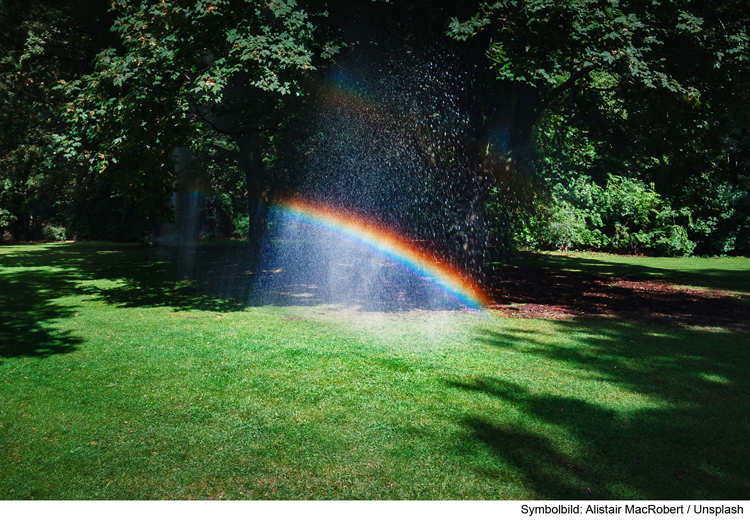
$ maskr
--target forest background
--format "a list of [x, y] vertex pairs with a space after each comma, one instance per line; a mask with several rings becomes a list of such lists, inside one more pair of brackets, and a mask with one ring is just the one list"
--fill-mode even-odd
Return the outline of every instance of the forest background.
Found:
[[[397, 114], [385, 118], [374, 103], [363, 112], [395, 129], [422, 157], [424, 165], [459, 204], [456, 226], [444, 225], [439, 239], [448, 251], [472, 244], [500, 257], [519, 247], [577, 249], [656, 255], [750, 255], [750, 9], [745, 0], [690, 1], [686, 0], [510, 0], [494, 3], [435, 1], [174, 0], [160, 1], [0, 0], [0, 237], [3, 242], [75, 239], [154, 242], [190, 199], [199, 207], [193, 232], [180, 235], [207, 240], [244, 237], [257, 249], [267, 226], [267, 211], [274, 198], [299, 194], [312, 154], [327, 140], [314, 117], [325, 86], [341, 65], [362, 64], [376, 72], [387, 69], [391, 79], [425, 64], [446, 64], [463, 79], [453, 87], [465, 124], [446, 148], [437, 148], [427, 130], [436, 123]], [[404, 204], [400, 219], [417, 236], [426, 217], [422, 206]], [[385, 191], [378, 204], [365, 205], [380, 213], [394, 198]]]

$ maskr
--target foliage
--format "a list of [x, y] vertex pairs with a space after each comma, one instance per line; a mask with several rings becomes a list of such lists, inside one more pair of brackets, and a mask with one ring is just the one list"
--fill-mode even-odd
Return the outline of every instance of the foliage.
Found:
[[0, 225], [12, 238], [40, 238], [42, 227], [49, 222], [62, 222], [61, 214], [70, 200], [71, 193], [78, 185], [75, 168], [68, 164], [50, 165], [50, 145], [53, 135], [60, 125], [55, 109], [62, 101], [51, 89], [59, 80], [80, 75], [95, 52], [95, 46], [105, 43], [108, 18], [105, 13], [93, 11], [79, 2], [60, 3], [37, 0], [22, 1], [8, 0], [0, 3], [0, 98], [4, 102], [0, 109], [0, 210], [4, 211]]
[[42, 228], [43, 237], [45, 241], [62, 241], [66, 239], [66, 228], [59, 226], [47, 225]]
[[[176, 177], [173, 156], [174, 148], [187, 145], [197, 152], [207, 147], [207, 129], [218, 128], [221, 132], [238, 136], [258, 129], [266, 100], [273, 102], [261, 92], [288, 94], [294, 90], [296, 72], [313, 69], [312, 61], [317, 44], [314, 38], [314, 24], [294, 0], [230, 2], [226, 0], [174, 3], [153, 1], [144, 4], [119, 0], [114, 5], [116, 16], [113, 27], [118, 36], [118, 45], [101, 51], [96, 58], [95, 71], [78, 80], [60, 85], [68, 101], [65, 116], [70, 126], [69, 134], [58, 137], [58, 150], [68, 158], [80, 158], [96, 173], [108, 171], [109, 177], [120, 180], [127, 200], [151, 200], [150, 208], [156, 211], [164, 205]], [[321, 55], [328, 57], [337, 50], [333, 42], [322, 45]]]
[[[0, 206], [8, 212], [3, 221], [16, 239], [40, 238], [44, 223], [64, 223], [80, 237], [135, 239], [154, 229], [156, 218], [171, 218], [170, 196], [179, 188], [174, 157], [176, 147], [188, 146], [194, 153], [192, 166], [200, 166], [198, 180], [213, 181], [219, 165], [236, 181], [238, 164], [248, 155], [220, 140], [222, 135], [256, 134], [274, 118], [279, 96], [295, 91], [299, 74], [314, 70], [313, 60], [332, 57], [340, 47], [317, 30], [317, 23], [326, 13], [309, 14], [293, 0], [261, 1], [130, 2], [123, 0], [91, 6], [35, 0], [20, 2], [10, 0], [0, 6], [0, 23], [4, 28], [0, 61], [0, 90], [7, 103], [0, 112], [2, 124]], [[243, 181], [238, 189], [235, 181], [231, 186], [231, 209], [225, 199], [218, 214], [213, 200], [207, 215], [218, 220], [222, 234], [231, 233], [231, 220], [221, 216], [237, 210], [238, 201], [247, 200], [247, 182]], [[111, 226], [140, 216], [141, 220], [130, 224], [130, 232]], [[122, 212], [123, 221], [93, 213]], [[243, 180], [258, 177], [242, 167]], [[211, 190], [215, 197], [223, 194], [225, 185]]]
[[[621, 252], [653, 253], [665, 255], [689, 255], [695, 247], [693, 211], [688, 207], [673, 208], [669, 199], [656, 192], [654, 182], [648, 184], [634, 177], [601, 173], [608, 168], [619, 168], [612, 164], [612, 157], [607, 151], [607, 145], [593, 140], [590, 134], [566, 124], [562, 116], [549, 115], [538, 127], [535, 142], [537, 152], [534, 162], [535, 171], [545, 184], [542, 192], [538, 193], [536, 208], [527, 216], [530, 220], [518, 243], [527, 247], [554, 247], [567, 250], [585, 248]], [[626, 163], [618, 167], [632, 174]]]
[[250, 220], [248, 214], [240, 214], [235, 218], [234, 225], [234, 233], [241, 237], [245, 237], [249, 233], [250, 227]]
[[[651, 88], [658, 86], [692, 99], [699, 95], [697, 89], [680, 81], [667, 71], [668, 67], [659, 52], [667, 39], [692, 36], [701, 32], [703, 19], [673, 2], [658, 4], [613, 1], [605, 3], [594, 0], [580, 0], [562, 3], [551, 0], [517, 0], [482, 5], [480, 13], [462, 24], [454, 18], [449, 32], [457, 39], [464, 40], [491, 24], [502, 20], [502, 30], [497, 33], [486, 54], [496, 65], [498, 79], [523, 83], [541, 90], [543, 104], [549, 105], [557, 95], [594, 71], [615, 73]], [[737, 36], [743, 44], [747, 36], [740, 32]]]
[[537, 230], [530, 234], [529, 242], [546, 243], [563, 250], [578, 249], [593, 249], [617, 252], [656, 253], [666, 255], [690, 255], [696, 245], [688, 238], [687, 228], [691, 226], [690, 210], [673, 211], [653, 188], [640, 181], [614, 176], [610, 176], [604, 189], [592, 182], [589, 177], [582, 176], [571, 182], [558, 183], [553, 187], [551, 205], [541, 208]]
[[[466, 122], [459, 165], [450, 148], [424, 159], [443, 161], [441, 177], [449, 188], [463, 189], [462, 177], [482, 180], [460, 199], [471, 206], [473, 218], [490, 217], [489, 240], [494, 249], [503, 254], [545, 230], [553, 243], [684, 254], [692, 243], [698, 253], [750, 253], [748, 194], [750, 190], [750, 89], [749, 16], [745, 0], [706, 2], [626, 0], [517, 0], [459, 4], [447, 0], [402, 3], [368, 0], [317, 2], [299, 0], [129, 1], [101, 3], [5, 0], [0, 8], [0, 197], [0, 229], [5, 239], [40, 240], [45, 226], [65, 226], [68, 237], [137, 240], [173, 215], [174, 192], [201, 192], [201, 224], [206, 238], [230, 238], [246, 217], [248, 237], [258, 236], [257, 216], [248, 214], [252, 204], [267, 203], [275, 190], [296, 191], [299, 173], [315, 124], [300, 130], [315, 99], [297, 96], [314, 93], [336, 54], [344, 52], [385, 65], [434, 58], [433, 47], [443, 50], [467, 81], [455, 102]], [[628, 204], [598, 200], [599, 212], [582, 211], [577, 199], [554, 205], [550, 199], [584, 192], [580, 176], [606, 196], [611, 175], [617, 175], [629, 198], [661, 201], [644, 223]], [[384, 38], [399, 44], [375, 51]]]
[[697, 253], [702, 254], [736, 254], [747, 255], [750, 251], [750, 190], [731, 183], [718, 181], [708, 175], [702, 174], [692, 178], [686, 187], [689, 194], [685, 200], [693, 205], [695, 219], [692, 229], [693, 238], [698, 242]]
[[[562, 179], [573, 182], [572, 171], [589, 176], [604, 189], [610, 174], [654, 184], [657, 192], [668, 199], [677, 210], [692, 208], [690, 182], [704, 173], [716, 186], [727, 181], [747, 192], [749, 114], [744, 95], [750, 87], [748, 33], [749, 15], [744, 3], [733, 0], [711, 3], [667, 1], [661, 2], [580, 0], [562, 3], [549, 0], [514, 0], [481, 4], [475, 15], [462, 21], [454, 17], [449, 32], [456, 40], [484, 39], [486, 56], [494, 66], [495, 81], [502, 99], [485, 106], [486, 142], [511, 171], [528, 172], [554, 184]], [[558, 230], [563, 238], [570, 238], [580, 228], [583, 217], [562, 205], [555, 214]], [[683, 231], [675, 228], [659, 237], [667, 247], [682, 247]], [[736, 231], [744, 221], [739, 215], [719, 229]], [[685, 224], [684, 229], [696, 244], [700, 236]], [[700, 226], [704, 207], [693, 220]], [[556, 130], [554, 140], [548, 134], [550, 126]], [[542, 193], [538, 204], [550, 197]]]
[[[558, 109], [562, 105], [583, 102], [587, 97], [600, 93], [617, 97], [627, 91], [660, 88], [647, 95], [653, 99], [668, 94], [694, 103], [701, 94], [694, 79], [680, 75], [681, 71], [670, 71], [669, 59], [676, 41], [680, 41], [683, 48], [688, 45], [703, 48], [704, 44], [700, 39], [702, 19], [671, 2], [655, 3], [613, 1], [607, 4], [592, 0], [578, 0], [561, 4], [550, 0], [516, 0], [482, 5], [478, 14], [463, 23], [453, 18], [449, 32], [455, 39], [464, 40], [479, 33], [489, 34], [490, 39], [486, 54], [493, 63], [497, 81], [509, 87], [510, 101], [503, 103], [504, 108], [494, 119], [507, 128], [509, 138], [502, 155], [508, 158], [523, 156], [534, 126], [545, 111]], [[596, 78], [606, 77], [608, 86], [597, 86]]]
[[5, 228], [15, 221], [16, 217], [9, 211], [4, 209], [0, 209], [0, 228]]

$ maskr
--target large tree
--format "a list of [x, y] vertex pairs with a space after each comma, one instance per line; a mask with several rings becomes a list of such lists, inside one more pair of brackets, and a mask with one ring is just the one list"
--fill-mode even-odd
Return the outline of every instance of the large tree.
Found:
[[748, 91], [750, 11], [743, 0], [725, 0], [710, 3], [685, 0], [574, 0], [563, 2], [548, 0], [508, 0], [481, 4], [472, 18], [452, 20], [450, 34], [458, 40], [481, 42], [488, 62], [494, 64], [482, 94], [482, 120], [476, 137], [496, 153], [496, 174], [512, 177], [540, 174], [540, 166], [552, 145], [551, 133], [557, 132], [557, 154], [563, 153], [576, 171], [585, 171], [604, 185], [610, 173], [654, 182], [659, 192], [676, 198], [689, 196], [707, 178], [712, 181], [730, 180], [737, 186], [746, 170], [748, 113], [745, 96]]
[[483, 3], [473, 17], [462, 22], [454, 18], [449, 33], [458, 40], [484, 38], [487, 58], [494, 63], [494, 75], [504, 95], [487, 115], [490, 128], [501, 127], [505, 140], [500, 147], [504, 158], [523, 157], [535, 125], [547, 111], [563, 113], [567, 108], [576, 107], [581, 117], [592, 119], [596, 112], [613, 122], [612, 108], [616, 105], [621, 122], [641, 108], [648, 111], [647, 121], [670, 119], [669, 111], [686, 112], [706, 99], [719, 78], [726, 84], [741, 71], [747, 71], [749, 13], [745, 1], [734, 0], [712, 3], [671, 0], [656, 2], [649, 0], [574, 0], [563, 2], [548, 0], [508, 0], [503, 2]]
[[[85, 161], [91, 172], [116, 181], [125, 198], [146, 205], [151, 212], [163, 212], [179, 174], [185, 181], [203, 155], [233, 160], [244, 170], [249, 204], [256, 208], [268, 186], [262, 162], [261, 139], [282, 96], [298, 96], [297, 77], [313, 69], [316, 57], [329, 58], [338, 48], [316, 32], [315, 18], [326, 14], [310, 15], [293, 0], [135, 1], [119, 0], [113, 3], [116, 44], [98, 53], [93, 72], [73, 82], [60, 84], [68, 100], [64, 114], [70, 126], [68, 133], [60, 137], [57, 146], [61, 154]], [[217, 136], [229, 139], [230, 145], [213, 141]], [[256, 227], [262, 225], [262, 218], [257, 218]]]
[[63, 104], [63, 94], [52, 90], [58, 82], [78, 78], [90, 70], [90, 65], [96, 54], [111, 41], [109, 29], [112, 21], [108, 14], [109, 3], [47, 0], [4, 0], [0, 5], [0, 99], [3, 103], [0, 107], [0, 235], [6, 230], [15, 238], [39, 238], [43, 225], [51, 222], [72, 199], [81, 176], [74, 164], [64, 162], [51, 165], [49, 147], [55, 135], [65, 131], [65, 124], [58, 119], [57, 108]]
[[[1, 109], [4, 188], [0, 189], [0, 223], [15, 216], [16, 231], [31, 223], [17, 219], [75, 196], [77, 220], [89, 215], [95, 204], [128, 204], [134, 216], [166, 215], [175, 186], [209, 175], [258, 210], [255, 240], [262, 225], [264, 196], [275, 184], [262, 160], [289, 158], [290, 147], [305, 131], [289, 129], [302, 93], [316, 90], [305, 82], [311, 72], [339, 49], [335, 42], [348, 43], [349, 65], [359, 61], [362, 72], [381, 69], [409, 84], [420, 60], [462, 74], [461, 82], [420, 87], [413, 100], [427, 108], [440, 98], [440, 90], [455, 90], [453, 101], [465, 120], [451, 145], [443, 146], [432, 130], [442, 126], [437, 111], [413, 120], [407, 111], [373, 117], [399, 128], [437, 178], [446, 180], [445, 190], [478, 195], [466, 201], [465, 218], [480, 218], [492, 187], [505, 190], [503, 210], [512, 211], [527, 176], [535, 174], [553, 146], [597, 152], [585, 162], [595, 180], [611, 173], [654, 181], [663, 193], [684, 192], [683, 166], [698, 174], [720, 175], [735, 186], [742, 183], [748, 167], [748, 126], [747, 8], [741, 0], [715, 2], [616, 0], [513, 0], [475, 5], [443, 1], [402, 2], [363, 0], [325, 2], [329, 18], [313, 12], [321, 3], [288, 0], [118, 1], [88, 9], [74, 2], [8, 0], [2, 4], [3, 46], [0, 87], [9, 103]], [[59, 202], [38, 199], [43, 196], [60, 196]]]

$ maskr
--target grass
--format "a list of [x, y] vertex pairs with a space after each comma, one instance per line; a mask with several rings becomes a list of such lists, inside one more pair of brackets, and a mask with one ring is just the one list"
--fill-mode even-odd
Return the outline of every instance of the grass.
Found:
[[745, 294], [750, 294], [750, 259], [741, 257], [702, 258], [698, 257], [687, 257], [679, 258], [628, 256], [595, 253], [575, 252], [525, 252], [520, 253], [511, 263], [516, 266], [549, 268], [560, 270], [614, 275], [647, 280], [658, 280], [690, 287], [717, 289]]
[[[0, 499], [747, 499], [750, 495], [750, 464], [746, 449], [750, 435], [750, 336], [721, 329], [704, 330], [642, 325], [614, 319], [527, 320], [453, 311], [364, 312], [330, 305], [284, 306], [246, 304], [248, 287], [236, 246], [198, 248], [191, 265], [202, 273], [195, 281], [174, 280], [184, 260], [131, 245], [76, 243], [0, 247]], [[748, 261], [715, 260], [717, 275], [702, 280], [702, 286], [742, 291], [744, 283], [729, 281]], [[665, 273], [678, 274], [693, 264], [691, 260], [671, 260]], [[565, 266], [594, 267], [587, 257], [565, 256]], [[537, 265], [560, 266], [559, 256], [534, 256]], [[618, 275], [629, 272], [627, 262], [617, 262]]]

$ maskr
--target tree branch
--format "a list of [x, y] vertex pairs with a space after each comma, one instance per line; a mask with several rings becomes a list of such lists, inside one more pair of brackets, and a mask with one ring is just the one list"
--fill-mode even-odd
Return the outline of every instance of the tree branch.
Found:
[[594, 64], [571, 74], [570, 76], [565, 82], [553, 89], [547, 97], [542, 99], [542, 108], [548, 108], [552, 102], [556, 99], [569, 88], [573, 86], [578, 80], [582, 78], [595, 69]]
[[[218, 133], [230, 136], [241, 136], [252, 132], [257, 133], [263, 132], [265, 133], [278, 131], [279, 127], [269, 127], [263, 128], [259, 126], [255, 127], [247, 125], [240, 125], [236, 127], [226, 128], [222, 127], [213, 120], [202, 113], [200, 109], [196, 109], [195, 112], [203, 121], [211, 126]], [[253, 121], [257, 123], [258, 119]]]

